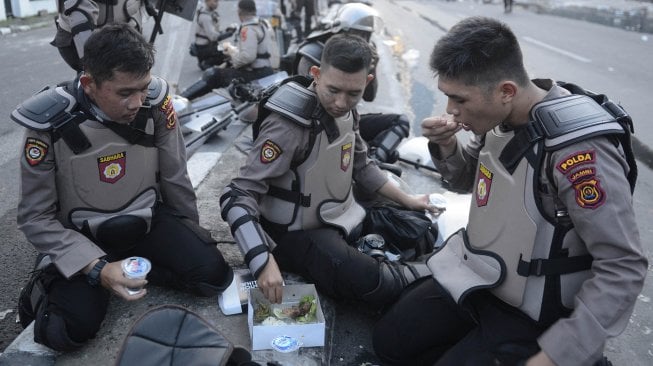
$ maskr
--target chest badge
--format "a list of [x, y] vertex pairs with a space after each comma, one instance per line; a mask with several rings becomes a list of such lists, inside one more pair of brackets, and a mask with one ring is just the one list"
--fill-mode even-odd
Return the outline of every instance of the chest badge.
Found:
[[340, 166], [342, 171], [347, 171], [350, 165], [352, 158], [352, 143], [347, 143], [341, 147], [341, 166]]
[[100, 181], [112, 184], [118, 181], [125, 175], [126, 171], [126, 152], [121, 152], [111, 155], [103, 156], [97, 159], [98, 163], [99, 177]]
[[493, 173], [486, 167], [480, 162], [478, 176], [476, 186], [476, 202], [478, 207], [486, 206], [488, 201], [491, 187], [492, 183]]

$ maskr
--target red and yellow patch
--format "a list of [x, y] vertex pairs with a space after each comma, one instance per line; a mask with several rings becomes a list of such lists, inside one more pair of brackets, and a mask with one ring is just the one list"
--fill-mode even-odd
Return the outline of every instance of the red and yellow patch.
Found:
[[572, 183], [576, 183], [575, 182], [580, 180], [589, 178], [594, 177], [596, 173], [596, 169], [593, 167], [585, 167], [572, 172], [571, 173], [567, 175], [567, 179]]
[[352, 143], [348, 143], [346, 144], [341, 146], [341, 167], [340, 165], [341, 170], [346, 171], [348, 169], [352, 159], [352, 148], [353, 144]]
[[98, 168], [100, 181], [112, 184], [118, 181], [125, 175], [126, 171], [126, 152], [121, 152], [114, 154], [100, 157], [97, 159], [98, 163]]
[[49, 145], [43, 141], [39, 139], [28, 137], [26, 140], [24, 148], [24, 152], [27, 163], [31, 166], [35, 166], [41, 163], [44, 159], [48, 151]]
[[282, 153], [281, 148], [277, 144], [270, 140], [266, 140], [263, 145], [261, 149], [260, 156], [260, 160], [263, 164], [267, 164], [272, 162], [276, 160]]
[[242, 42], [245, 42], [247, 38], [247, 32], [248, 28], [246, 27], [242, 27], [240, 34], [240, 39], [241, 37]]
[[601, 206], [605, 201], [606, 194], [601, 187], [599, 179], [593, 176], [587, 179], [582, 179], [574, 183], [573, 187], [576, 193], [576, 201], [580, 208], [596, 209]]
[[492, 185], [493, 173], [486, 167], [480, 162], [478, 176], [476, 186], [476, 202], [478, 207], [484, 206], [488, 203], [491, 186]]
[[171, 96], [168, 94], [165, 99], [161, 106], [161, 110], [165, 113], [166, 117], [166, 127], [169, 131], [175, 128], [177, 124], [177, 115], [173, 105]]
[[560, 161], [556, 166], [556, 167], [561, 173], [566, 174], [572, 169], [582, 165], [588, 164], [596, 162], [596, 158], [594, 150], [589, 150], [585, 151], [581, 151], [571, 154]]

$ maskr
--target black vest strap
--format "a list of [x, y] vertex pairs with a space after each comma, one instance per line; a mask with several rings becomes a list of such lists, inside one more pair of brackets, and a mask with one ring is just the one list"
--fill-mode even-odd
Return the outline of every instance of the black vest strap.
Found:
[[536, 156], [531, 147], [544, 136], [543, 132], [537, 123], [530, 121], [525, 127], [518, 130], [516, 130], [514, 137], [510, 140], [500, 154], [499, 159], [506, 169], [511, 174], [514, 172], [522, 158], [526, 157], [531, 164], [534, 165]]
[[56, 121], [52, 121], [51, 124], [53, 126], [54, 140], [61, 137], [74, 154], [78, 154], [86, 150], [91, 147], [91, 143], [79, 127], [79, 124], [83, 122], [88, 118], [84, 113], [75, 113], [71, 114], [67, 113], [62, 118]]
[[310, 195], [308, 196], [303, 195], [301, 192], [293, 191], [278, 187], [274, 186], [270, 186], [268, 190], [268, 195], [291, 203], [305, 207], [310, 207], [311, 199]]
[[534, 259], [529, 262], [524, 261], [520, 256], [517, 272], [520, 275], [525, 277], [532, 276], [537, 276], [558, 275], [578, 272], [590, 269], [592, 264], [593, 258], [591, 255], [583, 255], [581, 256], [568, 257], [562, 258], [540, 259]]

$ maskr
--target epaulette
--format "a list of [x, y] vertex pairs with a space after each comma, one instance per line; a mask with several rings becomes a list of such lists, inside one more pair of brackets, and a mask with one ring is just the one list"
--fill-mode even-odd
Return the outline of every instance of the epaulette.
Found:
[[45, 88], [22, 103], [15, 109], [11, 112], [11, 118], [17, 123], [29, 129], [40, 131], [49, 131], [58, 125], [59, 120], [69, 115], [77, 103], [76, 99], [62, 87], [57, 87], [53, 88]]

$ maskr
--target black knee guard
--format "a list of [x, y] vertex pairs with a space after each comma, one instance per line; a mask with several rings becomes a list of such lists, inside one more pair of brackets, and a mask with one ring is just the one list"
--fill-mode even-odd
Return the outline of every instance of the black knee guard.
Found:
[[83, 345], [83, 343], [72, 340], [69, 335], [64, 319], [58, 313], [47, 310], [47, 303], [43, 302], [37, 310], [34, 326], [34, 341], [47, 346], [57, 351], [68, 352], [78, 349]]
[[51, 274], [44, 270], [39, 270], [33, 277], [21, 293], [19, 301], [19, 314], [22, 327], [27, 327], [34, 319], [34, 341], [58, 351], [66, 352], [78, 349], [82, 344], [71, 339], [68, 332], [63, 318], [57, 313], [50, 310], [47, 290], [53, 278]]
[[409, 134], [410, 124], [406, 116], [402, 114], [397, 116], [397, 117], [393, 122], [392, 127], [384, 131], [369, 144], [374, 148], [374, 155], [373, 157], [382, 162], [388, 163], [392, 163], [396, 162], [398, 155], [396, 149], [404, 138], [408, 137]]
[[432, 275], [425, 263], [405, 263], [397, 262], [383, 261], [379, 263], [379, 280], [376, 288], [362, 296], [362, 299], [372, 305], [380, 307], [394, 302], [402, 291], [406, 287], [418, 279]]

